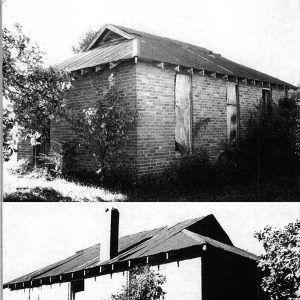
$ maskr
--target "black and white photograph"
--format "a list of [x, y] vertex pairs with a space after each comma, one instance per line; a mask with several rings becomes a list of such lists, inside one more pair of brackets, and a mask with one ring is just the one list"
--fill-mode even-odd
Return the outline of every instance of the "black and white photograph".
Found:
[[297, 201], [299, 197], [299, 147], [300, 21], [300, 4], [298, 0], [250, 1], [135, 1], [68, 1], [11, 0], [3, 2], [3, 108], [4, 202], [73, 201], [154, 201]]
[[[295, 239], [299, 233], [300, 223], [295, 222], [299, 214], [300, 205], [296, 203], [235, 203], [230, 206], [225, 203], [174, 203], [171, 215], [169, 203], [126, 203], [105, 205], [77, 203], [51, 204], [37, 204], [33, 207], [27, 204], [10, 203], [4, 207], [4, 238], [7, 244], [4, 250], [4, 299], [44, 300], [95, 299], [101, 300], [116, 299], [170, 299], [174, 300], [189, 299], [193, 300], [220, 299], [270, 299], [260, 286], [260, 281], [266, 289], [272, 293], [272, 299], [300, 299], [299, 283], [299, 245]], [[266, 275], [263, 271], [264, 267], [270, 268], [271, 274]], [[290, 235], [294, 235], [294, 242], [289, 244]]]
[[300, 300], [300, 0], [85, 0], [1, 0], [2, 47], [1, 58], [1, 114], [0, 233], [0, 299], [8, 300]]

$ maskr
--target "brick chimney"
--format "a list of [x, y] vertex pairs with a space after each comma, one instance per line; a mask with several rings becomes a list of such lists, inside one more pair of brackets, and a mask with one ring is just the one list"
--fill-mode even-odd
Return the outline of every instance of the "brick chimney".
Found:
[[104, 213], [103, 220], [101, 228], [100, 251], [100, 260], [101, 262], [106, 261], [118, 255], [118, 251], [119, 229], [119, 211], [115, 208], [109, 208], [111, 209], [106, 208]]

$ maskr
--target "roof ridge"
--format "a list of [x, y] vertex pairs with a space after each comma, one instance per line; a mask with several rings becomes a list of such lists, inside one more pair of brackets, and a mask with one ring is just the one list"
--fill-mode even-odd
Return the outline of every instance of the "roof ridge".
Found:
[[[123, 26], [119, 25], [112, 24], [108, 24], [115, 27], [129, 34], [133, 35], [137, 35], [141, 37], [151, 39], [151, 38], [155, 39], [159, 38], [160, 39], [167, 40], [171, 42], [175, 42], [183, 44], [190, 46], [196, 47], [202, 50], [207, 51], [207, 53], [214, 53], [213, 51], [208, 49], [204, 47], [199, 46], [186, 42], [172, 38], [164, 36], [154, 34], [144, 31], [138, 30]], [[217, 55], [221, 55], [216, 53], [215, 53]], [[128, 31], [128, 32], [126, 31], [127, 29]]]
[[[171, 239], [173, 237], [179, 233], [184, 229], [207, 217], [208, 216], [204, 216], [202, 217], [194, 218], [180, 222], [177, 223], [170, 227], [166, 227], [166, 230], [163, 232], [158, 233], [157, 237], [158, 236], [161, 235], [157, 241], [150, 245], [149, 243], [145, 244], [143, 248], [136, 251], [136, 252], [141, 251], [140, 255], [143, 256], [146, 252], [150, 250], [149, 248], [151, 247], [152, 249], [156, 247], [160, 244], [161, 240], [162, 239], [166, 236], [167, 240]], [[189, 223], [181, 228], [177, 228], [181, 224], [184, 223]], [[173, 227], [174, 230], [175, 231], [170, 233], [170, 229], [171, 231]], [[140, 246], [144, 245], [143, 244], [143, 242], [141, 245], [137, 245]], [[151, 240], [151, 239], [147, 241], [145, 242], [147, 242]], [[178, 229], [176, 230], [175, 230], [176, 228]]]
[[220, 248], [226, 251], [241, 255], [250, 259], [256, 260], [258, 256], [254, 254], [241, 248], [224, 243], [206, 236], [184, 229], [182, 232], [192, 238], [199, 242], [201, 241], [205, 243], [209, 244], [217, 248]]

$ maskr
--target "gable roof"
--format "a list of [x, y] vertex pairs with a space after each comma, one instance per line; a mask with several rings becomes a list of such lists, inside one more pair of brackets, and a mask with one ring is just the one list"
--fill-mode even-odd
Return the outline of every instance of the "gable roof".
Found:
[[[247, 79], [295, 88], [293, 85], [276, 78], [234, 62], [205, 48], [168, 38], [154, 35], [136, 30], [117, 25], [106, 24], [102, 27], [85, 50], [85, 52], [78, 54], [67, 60], [54, 66], [58, 68], [64, 68], [70, 71], [73, 71], [119, 61], [131, 59], [135, 57], [141, 60], [157, 62], [162, 62], [187, 68], [193, 68], [197, 70], [204, 70], [226, 76], [235, 76], [243, 79]], [[121, 38], [112, 42], [98, 46], [99, 41], [104, 38], [108, 31], [118, 34]]]
[[[201, 251], [198, 251], [200, 247], [206, 245], [252, 260], [257, 260], [256, 256], [250, 253], [235, 247], [234, 246], [213, 215], [206, 216], [180, 222], [170, 227], [166, 226], [125, 236], [119, 239], [119, 248], [118, 255], [108, 261], [101, 261], [101, 245], [97, 244], [91, 247], [78, 251], [73, 255], [65, 259], [11, 281], [4, 284], [4, 288], [18, 289], [26, 287], [38, 286], [51, 283], [69, 281], [76, 276], [83, 278], [86, 276], [97, 276], [117, 271], [119, 265], [124, 269], [124, 263], [128, 269], [129, 262], [142, 261], [145, 265], [151, 257], [153, 262], [157, 261], [157, 257], [163, 258], [159, 263], [167, 263], [169, 259], [164, 256], [167, 253], [179, 253], [180, 255], [176, 256], [176, 260], [187, 259], [186, 252], [188, 250], [192, 251], [195, 257], [201, 256]], [[204, 227], [210, 227], [215, 228], [213, 235], [215, 239], [198, 233], [203, 231]], [[221, 240], [226, 241], [226, 243], [219, 241]], [[210, 228], [205, 228], [206, 231]]]

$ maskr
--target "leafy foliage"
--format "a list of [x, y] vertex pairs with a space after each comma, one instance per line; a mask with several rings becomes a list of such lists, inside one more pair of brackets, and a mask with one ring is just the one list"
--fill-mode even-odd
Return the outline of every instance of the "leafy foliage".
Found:
[[15, 129], [15, 116], [12, 109], [12, 105], [8, 103], [4, 103], [3, 108], [3, 112], [2, 116], [3, 120], [3, 152], [4, 160], [8, 160], [9, 158], [17, 148], [16, 139], [17, 141], [17, 132]]
[[20, 25], [16, 24], [13, 32], [4, 27], [2, 32], [3, 38], [2, 44], [3, 48], [3, 85], [4, 107], [4, 148], [9, 147], [9, 132], [13, 127], [18, 126], [23, 136], [32, 138], [34, 140], [43, 134], [50, 121], [58, 117], [64, 117], [65, 113], [65, 102], [64, 93], [71, 85], [71, 76], [66, 72], [44, 67], [42, 59], [43, 54], [37, 45], [33, 45], [28, 37], [25, 36]]
[[176, 186], [182, 190], [189, 190], [189, 191], [202, 189], [211, 186], [212, 178], [215, 174], [213, 165], [210, 163], [208, 153], [201, 148], [196, 148], [186, 153], [181, 157], [180, 162], [171, 165], [165, 172], [163, 177], [167, 180], [165, 183], [166, 184], [165, 188], [170, 185], [173, 189]]
[[72, 49], [74, 53], [79, 53], [84, 51], [84, 50], [90, 43], [97, 33], [97, 31], [89, 29], [89, 30], [82, 35], [79, 40], [76, 46], [73, 46]]
[[297, 128], [297, 107], [294, 97], [280, 99], [278, 103], [272, 103], [269, 110], [264, 110], [257, 106], [257, 110], [252, 112], [247, 125], [247, 131], [245, 136], [240, 138], [239, 143], [225, 143], [224, 150], [219, 157], [217, 167], [221, 175], [231, 180], [249, 180], [249, 178], [253, 178], [261, 180], [267, 180], [272, 179], [280, 180], [289, 177], [294, 180], [299, 172], [299, 157], [297, 147], [297, 135], [299, 135]]
[[23, 176], [32, 172], [32, 165], [28, 159], [19, 159], [18, 161], [13, 164], [9, 166], [8, 171], [10, 173], [19, 176]]
[[300, 295], [300, 222], [298, 219], [295, 223], [291, 223], [284, 227], [284, 229], [278, 230], [273, 230], [269, 225], [261, 231], [255, 233], [255, 237], [262, 243], [265, 250], [265, 255], [260, 256], [258, 265], [265, 274], [262, 281], [262, 287], [264, 291], [268, 292], [273, 299], [299, 299]]
[[55, 151], [50, 151], [47, 155], [45, 154], [40, 154], [40, 156], [39, 158], [42, 163], [42, 164], [52, 176], [57, 177], [57, 176], [61, 176], [63, 172], [63, 154], [60, 153]]
[[295, 103], [296, 103], [297, 117], [296, 116], [297, 121], [297, 125], [295, 129], [296, 147], [296, 153], [299, 158], [300, 156], [300, 87], [298, 87], [298, 89], [294, 91], [291, 92], [291, 98], [294, 99]]
[[248, 129], [248, 146], [251, 153], [253, 155], [259, 160], [257, 164], [260, 170], [269, 176], [272, 175], [279, 176], [288, 172], [297, 172], [299, 165], [299, 156], [297, 156], [296, 145], [297, 123], [297, 106], [294, 98], [283, 98], [279, 100], [278, 104], [272, 103], [272, 109], [268, 111], [259, 112], [259, 115], [253, 115], [249, 122]]
[[124, 148], [131, 139], [131, 138], [128, 132], [132, 126], [136, 123], [137, 113], [128, 107], [123, 98], [121, 93], [112, 85], [104, 95], [97, 100], [95, 104], [84, 110], [82, 114], [81, 113], [78, 120], [74, 120], [74, 125], [73, 126], [77, 134], [76, 136], [79, 146], [84, 147], [92, 156], [95, 160], [98, 168], [98, 173], [105, 177], [108, 173], [106, 172], [120, 169], [129, 160], [124, 150]]
[[[196, 148], [182, 155], [179, 161], [170, 164], [162, 173], [154, 174], [149, 174], [138, 177], [132, 189], [135, 193], [135, 197], [140, 194], [142, 199], [147, 195], [156, 199], [162, 196], [167, 197], [174, 197], [173, 199], [179, 195], [190, 195], [202, 191], [202, 192], [220, 186], [220, 181], [214, 165], [210, 163], [208, 155], [206, 151], [200, 148]], [[218, 181], [218, 185], [214, 184]]]
[[114, 300], [154, 300], [161, 299], [161, 297], [165, 295], [165, 293], [162, 288], [162, 285], [166, 282], [166, 277], [150, 269], [149, 265], [141, 267], [136, 267], [132, 272], [131, 270], [130, 278], [128, 286], [123, 288], [119, 293], [112, 295], [111, 299]]

